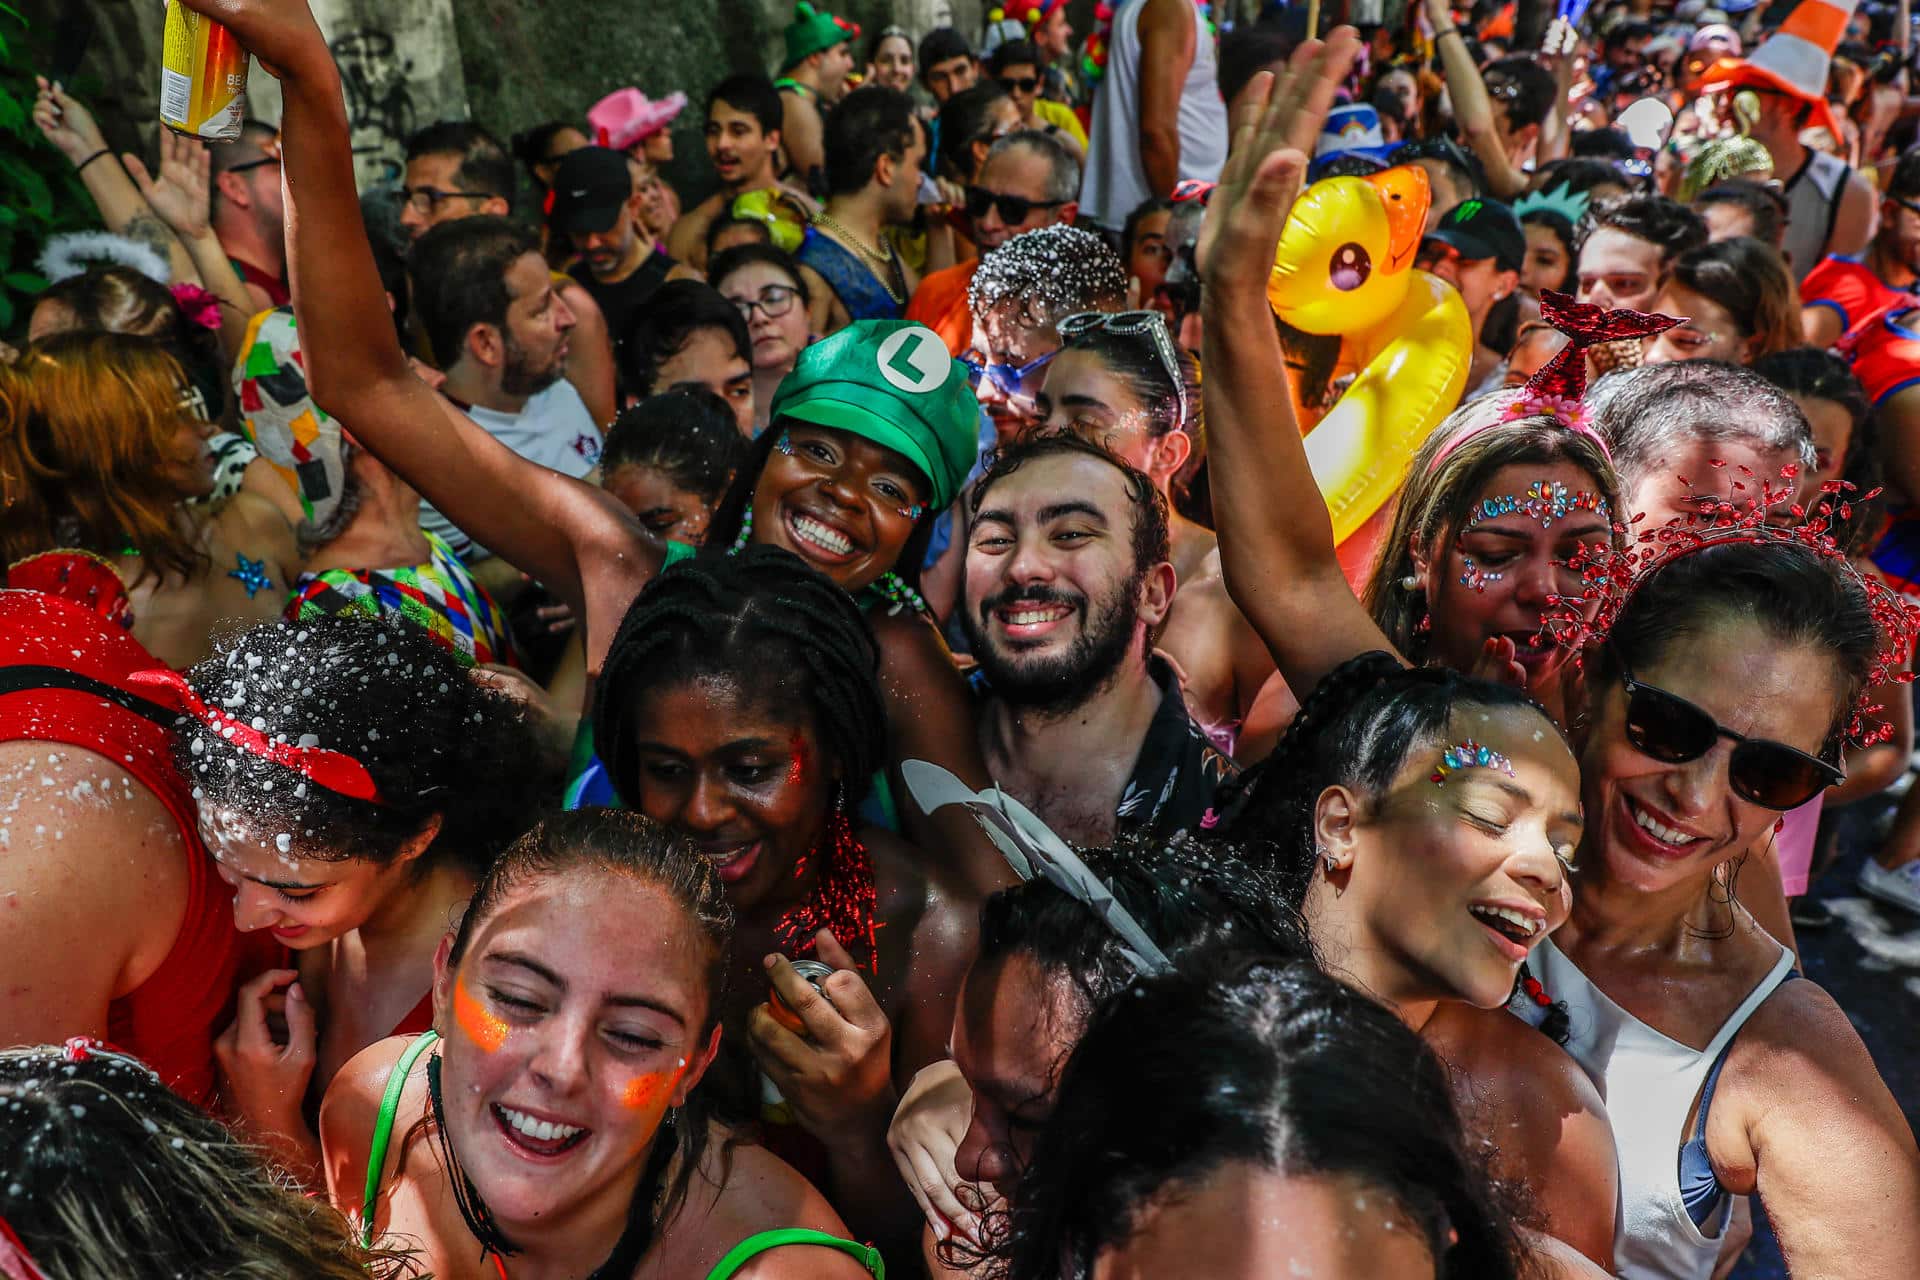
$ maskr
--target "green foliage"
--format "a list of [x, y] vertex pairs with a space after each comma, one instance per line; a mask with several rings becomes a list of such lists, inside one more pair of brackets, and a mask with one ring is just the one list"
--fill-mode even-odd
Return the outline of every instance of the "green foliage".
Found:
[[30, 117], [36, 96], [32, 56], [23, 37], [29, 24], [18, 12], [0, 0], [0, 333], [9, 332], [30, 306], [30, 298], [48, 285], [34, 265], [48, 237], [64, 232], [98, 227], [98, 216], [80, 181], [64, 157], [44, 139]]

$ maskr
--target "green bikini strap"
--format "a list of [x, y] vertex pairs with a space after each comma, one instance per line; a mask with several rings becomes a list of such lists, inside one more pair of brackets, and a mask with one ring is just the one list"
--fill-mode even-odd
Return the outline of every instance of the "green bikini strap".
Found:
[[361, 1212], [363, 1220], [363, 1244], [371, 1248], [374, 1241], [375, 1204], [399, 1102], [407, 1080], [417, 1059], [438, 1040], [437, 1033], [430, 1029], [418, 1036], [405, 1051], [388, 1077], [377, 1117], [368, 1158], [367, 1175]]
[[707, 1280], [730, 1280], [741, 1267], [753, 1258], [772, 1249], [789, 1245], [811, 1245], [834, 1249], [847, 1254], [863, 1265], [875, 1280], [885, 1280], [885, 1267], [878, 1249], [814, 1230], [798, 1228], [784, 1228], [758, 1233], [742, 1241], [731, 1250], [708, 1275]]

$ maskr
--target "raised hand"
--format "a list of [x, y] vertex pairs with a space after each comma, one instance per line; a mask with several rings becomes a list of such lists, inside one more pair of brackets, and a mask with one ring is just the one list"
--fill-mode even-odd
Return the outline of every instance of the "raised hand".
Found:
[[174, 0], [181, 5], [227, 26], [243, 46], [279, 79], [287, 70], [313, 64], [302, 62], [316, 53], [331, 66], [331, 57], [306, 0]]
[[67, 157], [70, 163], [77, 165], [105, 149], [107, 144], [91, 114], [81, 102], [65, 92], [64, 87], [37, 75], [36, 82], [38, 91], [31, 117], [44, 136]]
[[1240, 98], [1233, 123], [1232, 146], [1221, 180], [1212, 194], [1196, 252], [1206, 288], [1254, 287], [1263, 292], [1275, 251], [1292, 205], [1302, 186], [1309, 156], [1337, 93], [1360, 50], [1359, 36], [1351, 26], [1340, 26], [1323, 41], [1307, 41], [1296, 49], [1283, 74], [1260, 72]]
[[210, 220], [210, 155], [205, 143], [162, 127], [159, 139], [160, 160], [158, 177], [152, 177], [140, 157], [130, 154], [123, 157], [124, 166], [142, 195], [162, 219], [183, 239], [191, 241], [206, 233]]

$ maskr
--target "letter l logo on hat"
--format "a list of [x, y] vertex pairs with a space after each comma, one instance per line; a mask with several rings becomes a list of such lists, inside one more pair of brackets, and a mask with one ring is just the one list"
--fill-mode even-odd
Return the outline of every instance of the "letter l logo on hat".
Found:
[[902, 391], [914, 394], [925, 394], [941, 386], [948, 377], [952, 362], [945, 344], [929, 329], [917, 326], [898, 330], [881, 344], [876, 357], [879, 371], [889, 384]]

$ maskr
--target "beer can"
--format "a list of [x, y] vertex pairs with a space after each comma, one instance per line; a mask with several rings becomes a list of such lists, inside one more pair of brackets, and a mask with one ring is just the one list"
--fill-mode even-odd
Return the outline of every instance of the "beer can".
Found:
[[[795, 972], [824, 996], [823, 982], [835, 972], [833, 967], [817, 960], [800, 959], [789, 961]], [[777, 989], [769, 989], [769, 1012], [777, 1022], [798, 1034], [805, 1034], [805, 1028], [799, 1017], [782, 1000]]]
[[177, 132], [209, 142], [229, 142], [241, 138], [250, 56], [226, 27], [173, 1], [168, 6], [164, 31], [159, 112], [161, 123]]

